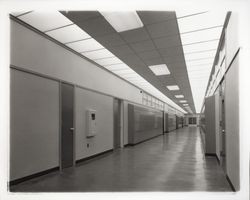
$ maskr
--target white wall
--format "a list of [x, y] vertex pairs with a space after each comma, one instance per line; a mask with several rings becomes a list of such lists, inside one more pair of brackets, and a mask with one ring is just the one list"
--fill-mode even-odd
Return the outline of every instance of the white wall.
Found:
[[[239, 163], [240, 158], [239, 151], [239, 91], [239, 78], [240, 56], [240, 52], [233, 61], [233, 62], [225, 77], [225, 113], [226, 151], [226, 172], [230, 180], [234, 186], [237, 191], [240, 187], [239, 180], [239, 168], [240, 170]], [[227, 27], [226, 34], [226, 64], [228, 67], [239, 48], [238, 33], [239, 29], [238, 28], [238, 17], [237, 13], [232, 13]]]
[[[75, 87], [75, 128], [76, 160], [88, 157], [92, 155], [100, 153], [109, 150], [113, 148], [113, 98], [105, 95], [99, 94], [98, 93], [82, 89], [83, 88]], [[91, 109], [96, 110], [96, 114], [97, 132], [95, 137], [87, 139], [86, 136], [87, 135], [86, 130], [86, 109]], [[89, 144], [89, 147], [86, 145]]]
[[10, 105], [11, 119], [10, 128], [11, 126], [10, 137], [10, 180], [13, 180], [55, 167], [59, 166], [59, 86], [58, 82], [25, 73], [15, 70], [11, 70], [11, 101]]
[[[66, 81], [96, 91], [107, 94], [105, 95], [77, 88], [76, 93], [76, 112], [76, 159], [80, 159], [88, 156], [108, 150], [113, 147], [113, 100], [112, 95], [124, 99], [128, 99], [133, 102], [141, 103], [141, 94], [139, 89], [126, 82], [69, 51], [44, 37], [11, 20], [11, 57], [10, 64], [31, 72], [50, 77], [59, 80]], [[11, 152], [10, 168], [11, 172], [11, 180], [21, 178], [50, 168], [59, 166], [59, 82], [27, 73], [14, 70], [15, 72], [12, 81], [11, 95], [12, 100], [11, 105], [12, 114], [11, 123], [11, 138], [10, 142]], [[98, 134], [95, 138], [89, 139], [89, 148], [86, 147], [87, 141], [84, 136], [85, 108], [90, 107], [97, 110], [100, 121], [98, 121]], [[17, 76], [16, 74], [22, 74]]]
[[239, 56], [237, 56], [229, 70], [226, 75], [225, 84], [225, 109], [226, 141], [226, 171], [228, 176], [236, 189], [239, 189], [239, 101], [238, 74], [239, 60]]
[[53, 42], [40, 35], [13, 21], [11, 21], [11, 64], [15, 66], [19, 67], [66, 81], [88, 88], [117, 97], [122, 99], [126, 99], [133, 102], [140, 103], [142, 102], [142, 96], [139, 89], [124, 81], [108, 72], [107, 71], [96, 66], [92, 63], [78, 56]]

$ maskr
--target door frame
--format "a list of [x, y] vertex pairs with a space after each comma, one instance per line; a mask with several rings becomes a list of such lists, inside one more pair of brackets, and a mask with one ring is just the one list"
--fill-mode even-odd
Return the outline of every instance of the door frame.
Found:
[[74, 84], [66, 82], [67, 81], [59, 81], [59, 170], [61, 171], [63, 170], [62, 163], [62, 95], [62, 84], [68, 84], [73, 86], [73, 123], [74, 129], [72, 135], [73, 133], [73, 142], [72, 146], [73, 150], [73, 164], [72, 166], [74, 167], [76, 163], [75, 151], [76, 129], [75, 110], [76, 112], [76, 94], [75, 89], [76, 91], [76, 87]]

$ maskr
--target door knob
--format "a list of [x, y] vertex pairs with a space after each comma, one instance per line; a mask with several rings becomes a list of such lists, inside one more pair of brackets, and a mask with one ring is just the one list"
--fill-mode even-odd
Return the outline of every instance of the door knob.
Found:
[[71, 131], [74, 131], [74, 128], [70, 128]]

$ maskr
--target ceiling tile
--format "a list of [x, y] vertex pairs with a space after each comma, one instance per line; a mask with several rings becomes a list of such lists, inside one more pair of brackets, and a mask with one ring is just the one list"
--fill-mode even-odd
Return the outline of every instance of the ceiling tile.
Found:
[[101, 14], [97, 11], [83, 11], [85, 12], [81, 11], [61, 11], [61, 13], [67, 17], [72, 21], [75, 23], [91, 19], [92, 18], [101, 17]]
[[149, 25], [146, 26], [147, 29], [152, 38], [164, 37], [168, 36], [175, 35], [179, 34], [178, 30], [178, 26], [176, 21], [175, 19], [173, 20], [169, 20], [165, 22], [158, 23]]
[[158, 78], [165, 86], [168, 85], [175, 85], [176, 83], [175, 79], [171, 76], [169, 75], [165, 75], [163, 76], [159, 76]]
[[103, 36], [95, 37], [98, 42], [99, 42], [106, 47], [113, 46], [124, 45], [125, 43], [124, 41], [118, 33], [114, 33], [106, 35]]
[[150, 37], [145, 29], [146, 28], [139, 28], [137, 29], [131, 30], [119, 33], [121, 34], [119, 35], [121, 35], [123, 39], [129, 43], [133, 43], [141, 41], [149, 40], [150, 38]]
[[160, 22], [175, 18], [175, 12], [173, 11], [137, 11], [138, 14], [144, 25]]
[[178, 56], [183, 56], [183, 51], [182, 46], [175, 46], [175, 47], [160, 49], [158, 49], [158, 51], [163, 57]]
[[164, 37], [162, 38], [154, 39], [154, 42], [157, 47], [157, 48], [161, 49], [162, 48], [166, 48], [178, 46], [181, 46], [181, 41], [179, 35], [174, 36]]
[[86, 21], [80, 22], [77, 23], [78, 26], [88, 33], [93, 37], [97, 36], [101, 36], [107, 34], [116, 33], [115, 29], [102, 17], [98, 17]]
[[149, 50], [151, 50], [155, 49], [155, 47], [152, 41], [151, 40], [147, 40], [147, 41], [140, 42], [131, 44], [130, 45], [133, 50], [137, 52], [141, 52]]
[[184, 65], [182, 66], [185, 66], [185, 58], [184, 60], [183, 56], [176, 56], [174, 57], [163, 57], [163, 59], [167, 65], [172, 64], [179, 63], [180, 66], [180, 63]]
[[151, 50], [149, 51], [141, 52], [137, 54], [141, 59], [146, 60], [154, 58], [160, 58], [161, 57], [159, 53], [155, 50]]
[[184, 58], [180, 59], [178, 62], [174, 62], [170, 63], [172, 62], [166, 63], [170, 69], [180, 70], [184, 72], [185, 74], [186, 70], [186, 67]]
[[148, 66], [152, 65], [165, 64], [161, 57], [157, 58], [152, 58], [147, 60], [143, 60], [146, 65]]
[[139, 57], [134, 54], [128, 54], [130, 55], [125, 55], [120, 57], [128, 66], [133, 67], [137, 66], [138, 67], [142, 66], [144, 67], [145, 65], [141, 60]]
[[33, 11], [27, 14], [19, 16], [18, 18], [23, 21], [32, 26], [43, 32], [54, 29], [72, 24], [72, 21], [71, 21], [59, 12], [57, 11], [50, 11], [46, 12], [40, 11]]
[[121, 56], [130, 54], [134, 54], [134, 51], [127, 45], [121, 45], [117, 46], [108, 46], [109, 50], [115, 54], [117, 56]]

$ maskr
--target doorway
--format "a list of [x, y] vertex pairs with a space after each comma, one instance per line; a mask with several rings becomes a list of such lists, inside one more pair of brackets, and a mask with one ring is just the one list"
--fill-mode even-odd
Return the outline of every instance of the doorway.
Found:
[[61, 163], [60, 164], [60, 168], [63, 169], [68, 167], [72, 167], [74, 164], [74, 147], [73, 149], [74, 143], [73, 145], [74, 137], [74, 86], [70, 84], [65, 83], [61, 83], [61, 130], [60, 151], [60, 159]]
[[123, 145], [123, 103], [121, 99], [114, 98], [114, 107], [113, 105], [114, 113], [114, 140], [113, 147], [114, 145], [114, 150], [122, 147]]

